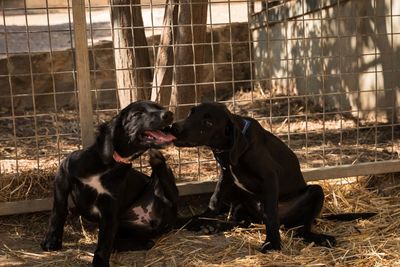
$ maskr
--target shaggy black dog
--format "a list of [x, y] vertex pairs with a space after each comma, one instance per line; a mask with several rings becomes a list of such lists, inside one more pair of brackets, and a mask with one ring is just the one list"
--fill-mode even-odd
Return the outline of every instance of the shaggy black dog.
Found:
[[132, 168], [131, 160], [139, 156], [150, 148], [160, 148], [172, 142], [176, 138], [164, 130], [172, 123], [173, 115], [155, 103], [148, 101], [139, 101], [129, 105], [110, 121], [100, 126], [96, 142], [88, 148], [71, 153], [62, 163], [55, 177], [54, 188], [54, 202], [47, 233], [41, 245], [44, 250], [48, 251], [61, 249], [64, 224], [68, 213], [68, 197], [71, 196], [77, 211], [87, 220], [98, 222], [99, 229], [97, 249], [94, 254], [93, 266], [108, 266], [110, 254], [114, 250], [124, 250], [147, 249], [153, 245], [151, 238], [171, 228], [175, 221], [177, 214], [178, 191], [175, 182], [174, 176], [161, 153], [153, 149], [149, 150], [152, 173], [150, 177]]

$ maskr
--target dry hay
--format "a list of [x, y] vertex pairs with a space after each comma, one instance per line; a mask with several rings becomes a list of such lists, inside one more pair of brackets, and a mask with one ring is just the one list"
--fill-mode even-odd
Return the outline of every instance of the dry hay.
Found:
[[[213, 236], [199, 235], [184, 231], [169, 234], [160, 240], [154, 248], [147, 253], [145, 264], [149, 266], [276, 266], [331, 266], [335, 265], [374, 266], [394, 266], [400, 264], [400, 215], [399, 190], [395, 195], [383, 197], [378, 195], [376, 191], [370, 191], [352, 179], [323, 182], [327, 202], [324, 209], [324, 213], [373, 211], [379, 214], [368, 220], [361, 220], [350, 222], [334, 222], [321, 219], [317, 220], [316, 230], [322, 232], [336, 236], [338, 241], [337, 247], [330, 249], [303, 243], [300, 238], [293, 238], [293, 231], [281, 230], [283, 251], [264, 254], [259, 253], [258, 249], [265, 237], [265, 230], [261, 224], [249, 229], [238, 228], [233, 231]], [[131, 253], [116, 255], [115, 262], [128, 267], [132, 262]], [[400, 185], [396, 185], [391, 189], [400, 189]]]
[[56, 171], [56, 165], [45, 170], [32, 170], [22, 171], [20, 175], [10, 174], [4, 174], [0, 176], [0, 202], [4, 202], [21, 200], [30, 199], [36, 199], [48, 197], [52, 195], [52, 191], [53, 185], [54, 175]]
[[[237, 228], [232, 231], [214, 235], [204, 235], [183, 230], [172, 232], [161, 237], [150, 251], [128, 252], [113, 254], [111, 261], [113, 266], [335, 266], [400, 266], [400, 187], [399, 183], [393, 184], [389, 189], [391, 194], [380, 195], [377, 189], [367, 189], [365, 185], [370, 185], [366, 178], [360, 179], [353, 178], [336, 180], [321, 183], [326, 194], [326, 201], [323, 213], [358, 212], [367, 211], [379, 214], [367, 220], [361, 220], [349, 222], [335, 222], [322, 219], [317, 220], [316, 230], [322, 232], [336, 236], [338, 241], [337, 246], [331, 249], [303, 243], [300, 238], [295, 238], [291, 230], [281, 230], [283, 251], [264, 254], [259, 253], [258, 249], [265, 237], [265, 232], [262, 225], [256, 225], [252, 228], [248, 229]], [[12, 216], [0, 219], [0, 235], [2, 240], [0, 244], [0, 266], [4, 262], [10, 265], [16, 263], [28, 266], [81, 266], [90, 263], [96, 242], [96, 231], [74, 219], [69, 219], [66, 228], [64, 248], [61, 252], [44, 253], [40, 251], [38, 244], [42, 238], [45, 231], [48, 213], [41, 213], [33, 215]], [[397, 174], [396, 180], [400, 178]]]

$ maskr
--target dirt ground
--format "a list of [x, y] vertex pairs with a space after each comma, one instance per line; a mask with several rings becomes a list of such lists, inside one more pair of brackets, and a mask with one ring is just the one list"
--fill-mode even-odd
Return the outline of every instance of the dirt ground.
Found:
[[[338, 245], [333, 248], [318, 247], [313, 244], [306, 244], [294, 236], [294, 231], [281, 229], [282, 251], [263, 254], [257, 251], [265, 236], [265, 231], [262, 225], [256, 225], [248, 229], [239, 228], [219, 234], [209, 235], [181, 230], [174, 231], [159, 238], [153, 248], [148, 251], [127, 252], [113, 254], [111, 260], [112, 266], [352, 266], [400, 266], [400, 207], [399, 202], [400, 192], [399, 175], [387, 175], [378, 177], [363, 177], [331, 181], [322, 183], [326, 196], [326, 201], [323, 214], [346, 212], [374, 212], [378, 214], [370, 219], [347, 222], [336, 222], [318, 219], [314, 230], [337, 236]], [[45, 233], [49, 212], [4, 217], [0, 217], [0, 266], [87, 266], [91, 261], [96, 242], [96, 231], [93, 226], [79, 220], [77, 216], [69, 216], [65, 230], [63, 250], [56, 252], [42, 252], [39, 244]], [[186, 210], [194, 209], [196, 214], [200, 209], [198, 203], [205, 203], [207, 198], [201, 198], [184, 204]]]

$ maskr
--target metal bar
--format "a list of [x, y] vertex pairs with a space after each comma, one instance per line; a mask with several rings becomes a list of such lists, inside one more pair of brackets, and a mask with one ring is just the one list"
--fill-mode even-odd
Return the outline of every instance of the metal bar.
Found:
[[74, 27], [75, 54], [77, 77], [77, 84], [79, 99], [79, 111], [82, 143], [83, 147], [86, 147], [93, 143], [94, 139], [93, 114], [93, 110], [90, 90], [91, 86], [90, 79], [89, 60], [87, 40], [85, 8], [85, 0], [72, 0], [72, 7]]
[[[9, 68], [11, 65], [9, 53], [9, 47], [8, 32], [6, 20], [6, 14], [4, 11], [4, 5], [5, 5], [4, 1], [1, 2], [2, 6], [2, 13], [4, 32], [4, 39], [5, 49], [7, 61], [7, 76], [9, 85], [10, 93], [11, 112], [12, 128], [12, 140], [15, 148], [19, 147], [18, 146], [18, 143], [16, 138], [17, 136], [17, 130], [15, 114], [16, 114], [15, 109], [14, 96], [13, 98], [14, 92], [12, 77], [11, 72]], [[19, 153], [18, 149], [15, 149], [14, 156], [15, 154], [15, 170], [18, 175], [19, 172], [19, 162], [18, 160], [19, 156], [18, 152]], [[3, 172], [0, 164], [0, 173]]]
[[[57, 148], [58, 164], [60, 164], [61, 160], [61, 155], [60, 150], [61, 152], [60, 139], [60, 128], [58, 120], [58, 112], [57, 97], [56, 90], [54, 64], [53, 52], [52, 43], [51, 33], [50, 20], [49, 5], [48, 0], [45, 3], [46, 7], [47, 29], [48, 33], [49, 49], [50, 65], [50, 69], [52, 84], [52, 89], [54, 108], [54, 119], [56, 127], [55, 128], [57, 140], [56, 142]], [[36, 115], [38, 118], [38, 114], [36, 111]]]

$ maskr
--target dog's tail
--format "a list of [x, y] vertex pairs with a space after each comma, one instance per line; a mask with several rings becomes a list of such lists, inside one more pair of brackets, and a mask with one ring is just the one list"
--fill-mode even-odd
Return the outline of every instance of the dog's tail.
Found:
[[360, 219], [368, 219], [378, 214], [374, 212], [361, 212], [359, 213], [348, 213], [330, 214], [322, 216], [323, 219], [331, 220], [344, 221], [350, 221]]

